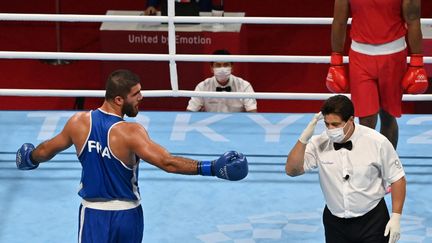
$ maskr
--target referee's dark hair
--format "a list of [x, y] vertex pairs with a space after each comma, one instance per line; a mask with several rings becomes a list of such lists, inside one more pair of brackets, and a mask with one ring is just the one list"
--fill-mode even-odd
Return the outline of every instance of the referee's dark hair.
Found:
[[[216, 55], [231, 55], [231, 54], [228, 50], [224, 49], [220, 49], [216, 50], [211, 54]], [[211, 64], [212, 66], [214, 62], [211, 62]], [[233, 62], [230, 63], [233, 64]]]
[[111, 73], [108, 78], [106, 82], [106, 86], [105, 99], [108, 100], [112, 100], [117, 96], [119, 96], [123, 98], [126, 98], [132, 87], [139, 83], [140, 83], [140, 78], [134, 73], [128, 70], [123, 69], [119, 69]]
[[344, 122], [348, 121], [350, 117], [354, 116], [354, 107], [352, 102], [347, 96], [343, 95], [336, 95], [327, 99], [324, 103], [321, 108], [321, 111], [323, 115], [334, 114], [339, 115]]

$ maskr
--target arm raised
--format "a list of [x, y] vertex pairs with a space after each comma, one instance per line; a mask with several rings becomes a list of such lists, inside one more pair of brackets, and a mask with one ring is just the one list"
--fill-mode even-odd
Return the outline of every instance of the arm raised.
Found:
[[216, 176], [219, 178], [235, 181], [236, 180], [240, 180], [247, 176], [248, 172], [248, 163], [246, 157], [242, 154], [234, 151], [230, 151], [225, 153], [217, 159], [212, 161], [199, 161], [187, 158], [171, 155], [165, 148], [151, 140], [146, 130], [141, 125], [134, 123], [125, 123], [125, 129], [131, 137], [127, 139], [126, 143], [130, 150], [142, 159], [155, 166], [167, 172], [172, 173], [194, 175], [198, 174], [206, 176]]

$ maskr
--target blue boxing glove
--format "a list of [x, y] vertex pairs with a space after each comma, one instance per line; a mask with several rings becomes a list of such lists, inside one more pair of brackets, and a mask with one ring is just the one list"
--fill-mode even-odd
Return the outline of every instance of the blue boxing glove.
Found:
[[212, 161], [202, 161], [198, 162], [198, 174], [206, 176], [216, 176], [219, 178], [234, 181], [240, 180], [246, 177], [248, 173], [248, 163], [246, 157], [241, 153], [233, 151], [225, 152], [221, 157], [216, 160]]
[[31, 159], [31, 153], [35, 148], [33, 144], [29, 143], [26, 143], [21, 146], [21, 148], [17, 151], [16, 156], [16, 164], [18, 169], [23, 170], [30, 170], [35, 169], [38, 167], [39, 163], [35, 162]]

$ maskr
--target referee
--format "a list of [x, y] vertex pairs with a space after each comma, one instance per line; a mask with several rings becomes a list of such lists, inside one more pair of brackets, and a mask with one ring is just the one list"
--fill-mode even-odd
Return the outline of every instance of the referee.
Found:
[[[400, 237], [400, 220], [406, 193], [406, 186], [405, 173], [397, 153], [388, 139], [375, 130], [354, 122], [354, 105], [348, 97], [341, 95], [337, 95], [327, 99], [321, 108], [321, 112], [317, 113], [305, 129], [288, 155], [285, 169], [287, 174], [291, 176], [297, 176], [318, 168], [320, 184], [326, 203], [323, 214], [326, 243], [344, 243], [357, 242], [372, 243], [397, 242]], [[390, 218], [384, 198], [387, 184], [391, 184], [392, 204], [392, 213]], [[324, 119], [326, 131], [319, 135], [312, 136], [316, 125], [320, 119]]]

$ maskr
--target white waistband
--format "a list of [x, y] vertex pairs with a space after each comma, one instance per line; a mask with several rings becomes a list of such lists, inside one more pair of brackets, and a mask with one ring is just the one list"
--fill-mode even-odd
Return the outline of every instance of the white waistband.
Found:
[[402, 37], [394, 41], [383, 44], [376, 45], [360, 43], [353, 40], [352, 41], [351, 45], [351, 49], [357, 52], [368, 55], [384, 55], [391, 54], [399, 52], [403, 50], [407, 47], [407, 45], [405, 41], [405, 37]]
[[126, 210], [138, 207], [140, 205], [140, 201], [139, 200], [133, 201], [120, 200], [100, 201], [88, 201], [84, 199], [82, 201], [82, 205], [87, 208], [89, 208], [101, 210]]

